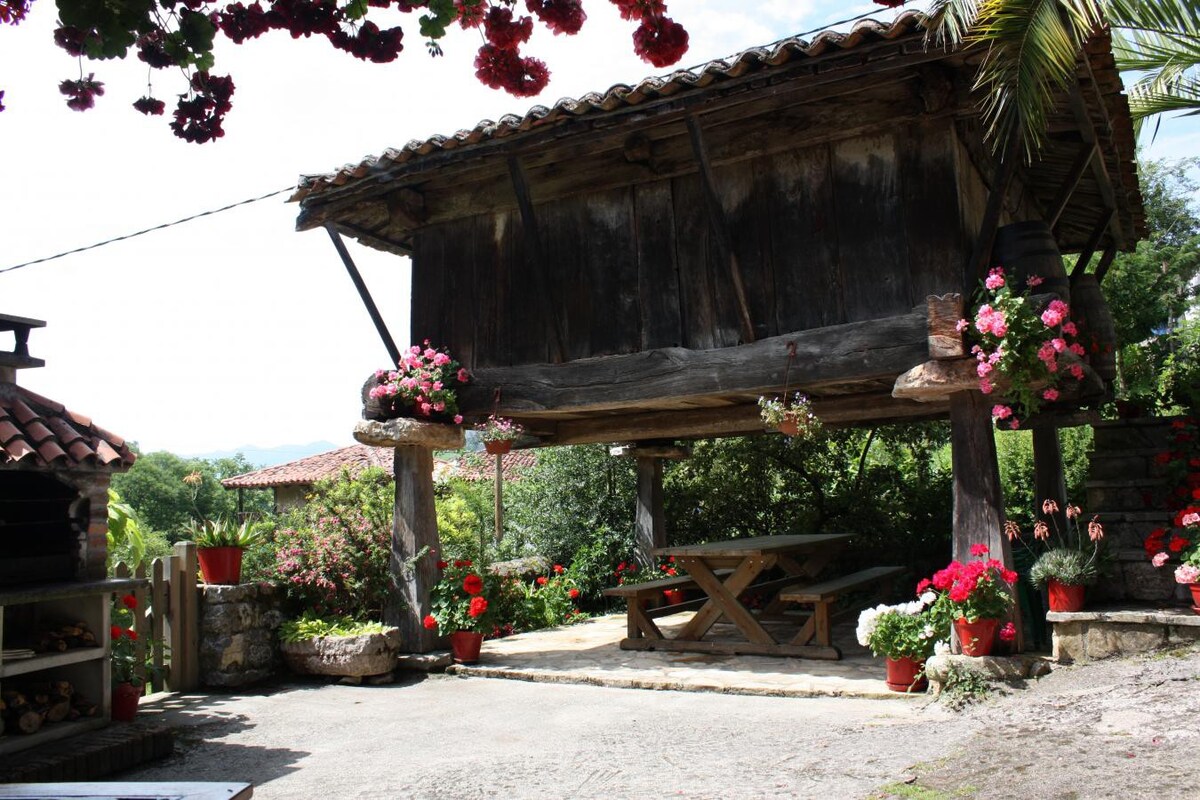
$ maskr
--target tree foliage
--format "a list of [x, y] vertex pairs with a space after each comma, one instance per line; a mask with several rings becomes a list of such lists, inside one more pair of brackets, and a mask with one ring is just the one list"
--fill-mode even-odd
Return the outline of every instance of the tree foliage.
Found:
[[[514, 0], [273, 0], [269, 3], [213, 0], [57, 0], [59, 24], [54, 34], [55, 43], [72, 56], [87, 60], [125, 59], [132, 51], [153, 70], [182, 70], [186, 80], [185, 91], [180, 94], [169, 124], [176, 136], [199, 144], [223, 137], [223, 119], [231, 109], [235, 86], [231, 76], [215, 74], [214, 46], [219, 36], [239, 45], [273, 30], [286, 31], [294, 38], [321, 36], [334, 48], [365, 61], [384, 64], [395, 60], [403, 49], [404, 29], [396, 23], [400, 15], [418, 14], [419, 32], [430, 55], [442, 55], [440, 42], [452, 25], [478, 30], [484, 40], [474, 62], [476, 77], [486, 85], [523, 98], [541, 93], [551, 76], [544, 61], [521, 53], [522, 46], [530, 39], [536, 21], [555, 34], [574, 35], [587, 19], [581, 0], [525, 0], [523, 15]], [[677, 62], [688, 49], [688, 32], [667, 16], [665, 0], [611, 0], [624, 19], [634, 22], [633, 49], [642, 59], [660, 68]], [[94, 107], [96, 98], [104, 95], [104, 85], [90, 71], [85, 78], [81, 67], [79, 77], [62, 81], [59, 88], [71, 108], [82, 111]], [[0, 0], [0, 23], [18, 24], [25, 18], [33, 0]], [[147, 115], [164, 115], [165, 103], [149, 94], [133, 102], [134, 108]]]
[[[138, 455], [137, 460], [128, 472], [114, 476], [112, 487], [134, 509], [143, 524], [153, 530], [165, 533], [171, 541], [179, 540], [184, 529], [192, 520], [203, 519], [232, 518], [237, 514], [237, 493], [223, 488], [219, 480], [256, 469], [240, 453], [234, 457], [208, 460], [182, 457], [166, 451]], [[247, 511], [264, 512], [270, 509], [269, 493], [249, 491], [246, 495]]]

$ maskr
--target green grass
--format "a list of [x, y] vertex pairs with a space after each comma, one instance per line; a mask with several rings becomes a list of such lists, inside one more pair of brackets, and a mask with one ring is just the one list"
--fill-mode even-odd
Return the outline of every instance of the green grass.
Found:
[[972, 786], [963, 786], [948, 792], [923, 786], [918, 783], [910, 783], [896, 782], [881, 787], [873, 797], [882, 800], [886, 798], [905, 798], [911, 800], [951, 800], [958, 798], [970, 797], [975, 794], [976, 788]]

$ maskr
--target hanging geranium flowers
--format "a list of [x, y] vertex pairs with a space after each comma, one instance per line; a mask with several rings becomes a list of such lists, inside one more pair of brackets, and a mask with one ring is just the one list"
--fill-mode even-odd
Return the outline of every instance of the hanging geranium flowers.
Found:
[[452, 422], [460, 425], [463, 417], [458, 413], [457, 389], [469, 382], [469, 373], [442, 348], [434, 348], [428, 338], [422, 347], [414, 345], [404, 352], [396, 368], [377, 370], [374, 377], [375, 383], [368, 392], [370, 398], [379, 402], [381, 410], [387, 417], [410, 417], [436, 422]]

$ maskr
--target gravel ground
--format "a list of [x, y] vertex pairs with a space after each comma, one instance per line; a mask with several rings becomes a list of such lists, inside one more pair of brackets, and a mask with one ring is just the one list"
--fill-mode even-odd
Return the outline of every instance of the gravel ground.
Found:
[[181, 727], [174, 757], [119, 777], [128, 780], [232, 780], [253, 782], [256, 798], [756, 798], [765, 797], [876, 798], [894, 797], [1181, 798], [1195, 769], [1191, 755], [1200, 737], [1200, 652], [1193, 650], [1063, 669], [1027, 687], [953, 712], [943, 702], [833, 698], [777, 698], [639, 690], [439, 676], [374, 688], [294, 683], [251, 696], [196, 696], [165, 701], [163, 714]]

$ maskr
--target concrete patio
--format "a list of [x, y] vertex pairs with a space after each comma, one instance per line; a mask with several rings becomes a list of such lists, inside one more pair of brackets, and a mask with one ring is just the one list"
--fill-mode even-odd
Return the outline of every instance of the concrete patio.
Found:
[[[470, 677], [517, 679], [536, 682], [582, 684], [615, 687], [789, 697], [834, 696], [895, 699], [905, 696], [888, 690], [884, 681], [884, 662], [856, 643], [852, 624], [847, 623], [834, 627], [834, 642], [845, 655], [841, 661], [829, 661], [749, 655], [744, 656], [653, 651], [624, 651], [617, 646], [626, 633], [625, 614], [612, 614], [571, 625], [483, 642], [479, 664], [451, 666], [447, 672]], [[668, 633], [684, 625], [694, 612], [690, 611], [659, 619], [660, 626]], [[733, 639], [732, 626], [719, 624], [712, 629], [715, 637]]]

